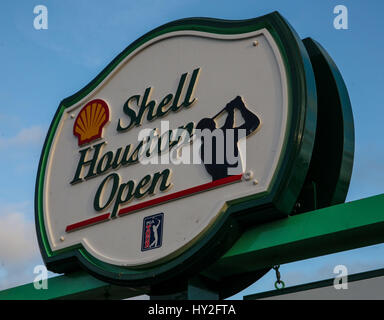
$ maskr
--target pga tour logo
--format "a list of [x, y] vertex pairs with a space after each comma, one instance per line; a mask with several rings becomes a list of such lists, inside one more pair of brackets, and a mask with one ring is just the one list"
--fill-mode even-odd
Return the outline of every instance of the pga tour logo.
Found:
[[155, 215], [150, 216], [143, 219], [143, 223], [142, 240], [141, 251], [144, 251], [161, 247], [162, 243], [162, 237], [164, 214], [160, 213]]

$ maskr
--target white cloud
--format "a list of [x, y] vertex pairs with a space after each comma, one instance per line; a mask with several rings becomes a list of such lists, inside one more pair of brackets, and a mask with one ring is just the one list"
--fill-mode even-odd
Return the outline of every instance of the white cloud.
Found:
[[42, 264], [35, 233], [35, 225], [33, 221], [29, 220], [23, 212], [27, 207], [27, 203], [5, 205], [0, 208], [0, 290], [13, 286], [33, 281], [34, 278], [33, 269], [36, 264]]
[[45, 131], [42, 127], [38, 126], [33, 126], [31, 127], [22, 129], [19, 133], [12, 137], [4, 138], [0, 138], [0, 148], [13, 147], [21, 146], [26, 145], [32, 145], [41, 144], [44, 140], [45, 135]]
[[5, 266], [8, 264], [16, 264], [30, 259], [36, 256], [37, 252], [36, 239], [34, 229], [34, 223], [26, 220], [24, 214], [18, 212], [14, 212], [0, 217], [0, 260], [2, 265]]

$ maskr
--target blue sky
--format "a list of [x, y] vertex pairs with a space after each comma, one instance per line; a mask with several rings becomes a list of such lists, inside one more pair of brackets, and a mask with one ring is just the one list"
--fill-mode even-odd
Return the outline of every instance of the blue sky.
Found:
[[[107, 1], [73, 0], [62, 1], [56, 0], [2, 0], [0, 15], [0, 167], [0, 290], [14, 285], [33, 281], [33, 266], [41, 262], [34, 235], [33, 204], [35, 178], [42, 144], [51, 120], [60, 101], [79, 90], [91, 80], [121, 51], [134, 40], [157, 26], [176, 19], [199, 16], [229, 19], [245, 19], [259, 16], [277, 10], [288, 20], [302, 38], [310, 36], [321, 43], [336, 62], [345, 80], [351, 99], [355, 123], [356, 146], [354, 169], [347, 200], [352, 201], [384, 192], [384, 155], [383, 124], [384, 115], [383, 102], [384, 67], [382, 61], [384, 54], [383, 34], [384, 24], [382, 17], [384, 2], [380, 0], [363, 1], [359, 0], [323, 0], [319, 1], [285, 0], [231, 1], [201, 0], [145, 0], [135, 1], [115, 0]], [[365, 248], [285, 265], [281, 267], [282, 276], [288, 286], [331, 277], [334, 265], [345, 264], [351, 273], [384, 267], [384, 245]], [[333, 8], [340, 3], [348, 8], [349, 30], [336, 30], [333, 26]], [[41, 4], [48, 7], [48, 30], [34, 30], [34, 7]], [[243, 295], [273, 289], [274, 275], [271, 271], [261, 280], [234, 298], [239, 298]]]

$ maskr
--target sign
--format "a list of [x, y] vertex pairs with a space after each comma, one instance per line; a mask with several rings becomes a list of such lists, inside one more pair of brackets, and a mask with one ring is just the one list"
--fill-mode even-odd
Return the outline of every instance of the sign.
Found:
[[61, 102], [50, 127], [42, 152], [36, 184], [36, 220], [39, 243], [43, 258], [49, 269], [55, 272], [66, 272], [81, 266], [97, 277], [110, 282], [127, 285], [151, 285], [197, 272], [217, 258], [236, 240], [244, 226], [284, 217], [291, 213], [302, 189], [311, 159], [316, 129], [317, 107], [315, 78], [306, 49], [294, 31], [277, 12], [259, 18], [241, 21], [230, 21], [210, 19], [185, 19], [169, 23], [150, 32], [132, 43], [119, 55], [89, 84], [77, 93]]

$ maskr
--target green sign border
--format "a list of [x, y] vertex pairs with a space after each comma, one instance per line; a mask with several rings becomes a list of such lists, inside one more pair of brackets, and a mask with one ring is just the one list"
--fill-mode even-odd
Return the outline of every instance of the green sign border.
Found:
[[[200, 18], [183, 19], [168, 23], [149, 32], [131, 44], [123, 51], [94, 79], [77, 93], [63, 100], [60, 104], [49, 129], [43, 148], [40, 160], [36, 183], [35, 200], [35, 215], [37, 236], [42, 257], [49, 270], [60, 273], [72, 271], [78, 269], [79, 265], [95, 276], [103, 280], [122, 285], [150, 285], [166, 281], [177, 281], [197, 272], [217, 259], [232, 245], [241, 233], [243, 222], [247, 224], [264, 221], [286, 216], [290, 213], [297, 200], [305, 180], [312, 154], [316, 129], [317, 103], [315, 79], [309, 57], [303, 44], [295, 32], [278, 12], [273, 13], [254, 19], [234, 21]], [[157, 266], [139, 269], [122, 267], [102, 262], [90, 255], [80, 244], [69, 248], [54, 252], [50, 248], [45, 229], [43, 209], [43, 190], [47, 161], [54, 135], [64, 110], [85, 97], [101, 83], [130, 53], [152, 39], [170, 32], [192, 30], [218, 34], [238, 34], [251, 32], [266, 28], [275, 40], [282, 55], [287, 73], [289, 108], [288, 134], [285, 138], [283, 152], [269, 190], [264, 193], [251, 196], [227, 203], [226, 210], [197, 243], [174, 259]]]

